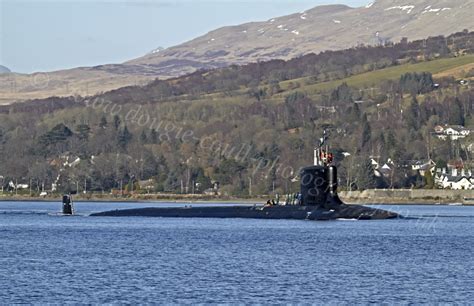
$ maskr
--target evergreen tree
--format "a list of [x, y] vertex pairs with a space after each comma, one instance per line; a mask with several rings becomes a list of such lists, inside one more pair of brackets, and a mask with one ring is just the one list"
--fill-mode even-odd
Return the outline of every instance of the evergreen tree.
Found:
[[140, 141], [142, 144], [146, 144], [148, 142], [148, 138], [145, 132], [145, 131], [144, 129], [140, 135]]
[[338, 102], [344, 102], [351, 103], [353, 102], [352, 91], [348, 84], [344, 82], [344, 83], [339, 86], [334, 90], [332, 91], [331, 96], [331, 101]]
[[89, 126], [86, 124], [81, 124], [76, 127], [77, 133], [77, 137], [78, 135], [79, 139], [87, 141], [89, 138], [90, 130], [91, 130]]
[[408, 93], [415, 95], [426, 93], [432, 91], [434, 82], [431, 73], [424, 72], [420, 74], [414, 73], [407, 73], [401, 76], [399, 83], [401, 88], [403, 92]]
[[356, 184], [359, 190], [371, 189], [376, 187], [376, 178], [375, 176], [373, 167], [371, 163], [370, 159], [361, 159], [358, 166], [356, 178], [357, 178]]
[[126, 149], [132, 138], [132, 134], [129, 131], [127, 127], [126, 125], [119, 133], [118, 136], [118, 146], [124, 150]]
[[153, 128], [150, 132], [150, 134], [149, 138], [151, 143], [153, 144], [157, 144], [159, 140], [159, 136], [156, 130], [154, 129]]
[[396, 145], [396, 141], [395, 136], [392, 130], [389, 130], [386, 137], [386, 146], [388, 151], [392, 150], [394, 149]]
[[225, 185], [226, 184], [231, 184], [236, 176], [239, 176], [241, 173], [245, 168], [242, 164], [233, 159], [224, 159], [220, 164], [216, 172], [216, 177], [219, 182]]
[[120, 117], [117, 115], [116, 114], [113, 118], [114, 124], [115, 129], [118, 130], [120, 126], [121, 122]]
[[166, 182], [170, 173], [165, 157], [161, 155], [159, 156], [158, 156], [156, 160], [157, 164], [157, 174], [155, 178], [156, 180], [157, 191], [164, 191], [166, 186]]
[[419, 78], [418, 85], [419, 83], [419, 92], [420, 94], [427, 93], [433, 90], [434, 82], [432, 76], [432, 74], [428, 72], [423, 72]]
[[420, 111], [418, 102], [416, 98], [416, 96], [413, 96], [409, 107], [405, 114], [405, 120], [409, 129], [414, 130], [418, 130], [419, 126], [420, 126], [419, 117], [419, 113]]
[[453, 125], [460, 125], [464, 126], [465, 123], [464, 112], [462, 104], [458, 98], [456, 98], [454, 102], [452, 104], [449, 119], [449, 123]]
[[277, 143], [273, 141], [269, 146], [265, 146], [263, 154], [263, 156], [269, 160], [276, 160], [280, 153], [281, 152], [279, 147]]
[[136, 191], [134, 187], [134, 185], [133, 180], [130, 180], [127, 185], [126, 190], [129, 192]]
[[302, 100], [306, 98], [306, 95], [300, 92], [296, 91], [297, 92], [294, 92], [285, 97], [285, 103], [290, 104], [296, 103], [298, 101]]
[[104, 129], [106, 128], [108, 123], [106, 117], [104, 116], [102, 116], [99, 123], [99, 127]]
[[257, 99], [257, 101], [261, 101], [262, 100], [266, 97], [267, 93], [267, 89], [265, 88], [251, 88], [248, 93], [251, 97], [253, 97]]
[[52, 128], [49, 132], [40, 137], [40, 142], [44, 145], [50, 145], [62, 142], [66, 141], [65, 140], [73, 135], [73, 133], [68, 127], [61, 123]]
[[349, 109], [349, 121], [353, 123], [358, 123], [361, 117], [361, 113], [358, 104], [354, 103]]
[[176, 171], [169, 171], [163, 184], [163, 187], [164, 191], [173, 192], [175, 192], [180, 190], [180, 181], [175, 172]]
[[416, 172], [416, 174], [409, 178], [410, 186], [412, 188], [421, 188], [423, 187], [425, 182], [424, 183], [424, 178], [421, 176], [419, 172]]
[[370, 142], [371, 138], [371, 128], [367, 118], [367, 116], [365, 113], [362, 118], [361, 133], [361, 144], [360, 142], [361, 147], [360, 147], [362, 150], [367, 147]]
[[434, 187], [434, 179], [430, 170], [426, 170], [424, 174], [424, 182], [425, 186], [423, 186], [427, 189], [433, 189]]
[[200, 188], [194, 191], [201, 192], [211, 187], [212, 187], [211, 180], [210, 178], [205, 175], [204, 171], [200, 166], [199, 168], [193, 169], [192, 172], [192, 179], [199, 187]]

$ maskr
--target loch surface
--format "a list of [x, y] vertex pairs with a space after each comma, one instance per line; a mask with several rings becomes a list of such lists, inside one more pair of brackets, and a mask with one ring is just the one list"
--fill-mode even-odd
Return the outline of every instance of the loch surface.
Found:
[[[207, 303], [395, 303], [468, 303], [474, 301], [474, 207], [454, 206], [382, 206], [411, 218], [406, 219], [371, 221], [338, 220], [325, 222], [311, 221], [233, 219], [197, 219], [129, 217], [88, 217], [90, 213], [108, 210], [154, 206], [149, 203], [75, 203], [77, 216], [58, 216], [62, 203], [40, 202], [0, 202], [0, 303]], [[159, 204], [173, 206], [181, 204]]]

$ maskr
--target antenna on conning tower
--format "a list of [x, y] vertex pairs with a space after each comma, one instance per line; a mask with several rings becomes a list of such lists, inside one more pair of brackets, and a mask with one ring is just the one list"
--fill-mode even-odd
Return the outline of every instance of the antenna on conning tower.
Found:
[[317, 166], [325, 166], [331, 162], [332, 162], [332, 154], [328, 153], [328, 147], [326, 144], [326, 150], [322, 149], [328, 139], [328, 136], [326, 130], [323, 131], [323, 136], [319, 139], [318, 144], [314, 150], [314, 165]]

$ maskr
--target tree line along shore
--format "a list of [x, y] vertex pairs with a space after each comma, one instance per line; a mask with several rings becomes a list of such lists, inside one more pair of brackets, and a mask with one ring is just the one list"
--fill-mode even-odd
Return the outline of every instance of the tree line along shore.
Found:
[[[439, 190], [417, 189], [372, 189], [361, 191], [343, 191], [339, 192], [340, 197], [348, 203], [372, 205], [397, 204], [451, 204], [474, 205], [474, 190]], [[81, 194], [77, 195], [73, 195], [74, 201], [134, 202], [148, 201], [171, 202], [181, 202], [230, 203], [242, 203], [263, 204], [273, 196], [269, 195], [264, 195], [256, 197], [215, 196], [199, 194], [136, 194], [124, 196], [97, 193], [96, 195], [92, 193], [87, 195]], [[0, 196], [0, 201], [61, 201], [61, 194], [53, 194], [43, 197], [38, 195], [18, 194], [4, 194]]]

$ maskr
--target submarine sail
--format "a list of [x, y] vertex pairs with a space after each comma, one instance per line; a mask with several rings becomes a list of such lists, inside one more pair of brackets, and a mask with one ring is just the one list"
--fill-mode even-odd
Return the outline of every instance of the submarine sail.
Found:
[[73, 215], [74, 213], [74, 209], [72, 197], [71, 195], [63, 195], [62, 204], [62, 213], [65, 215]]

